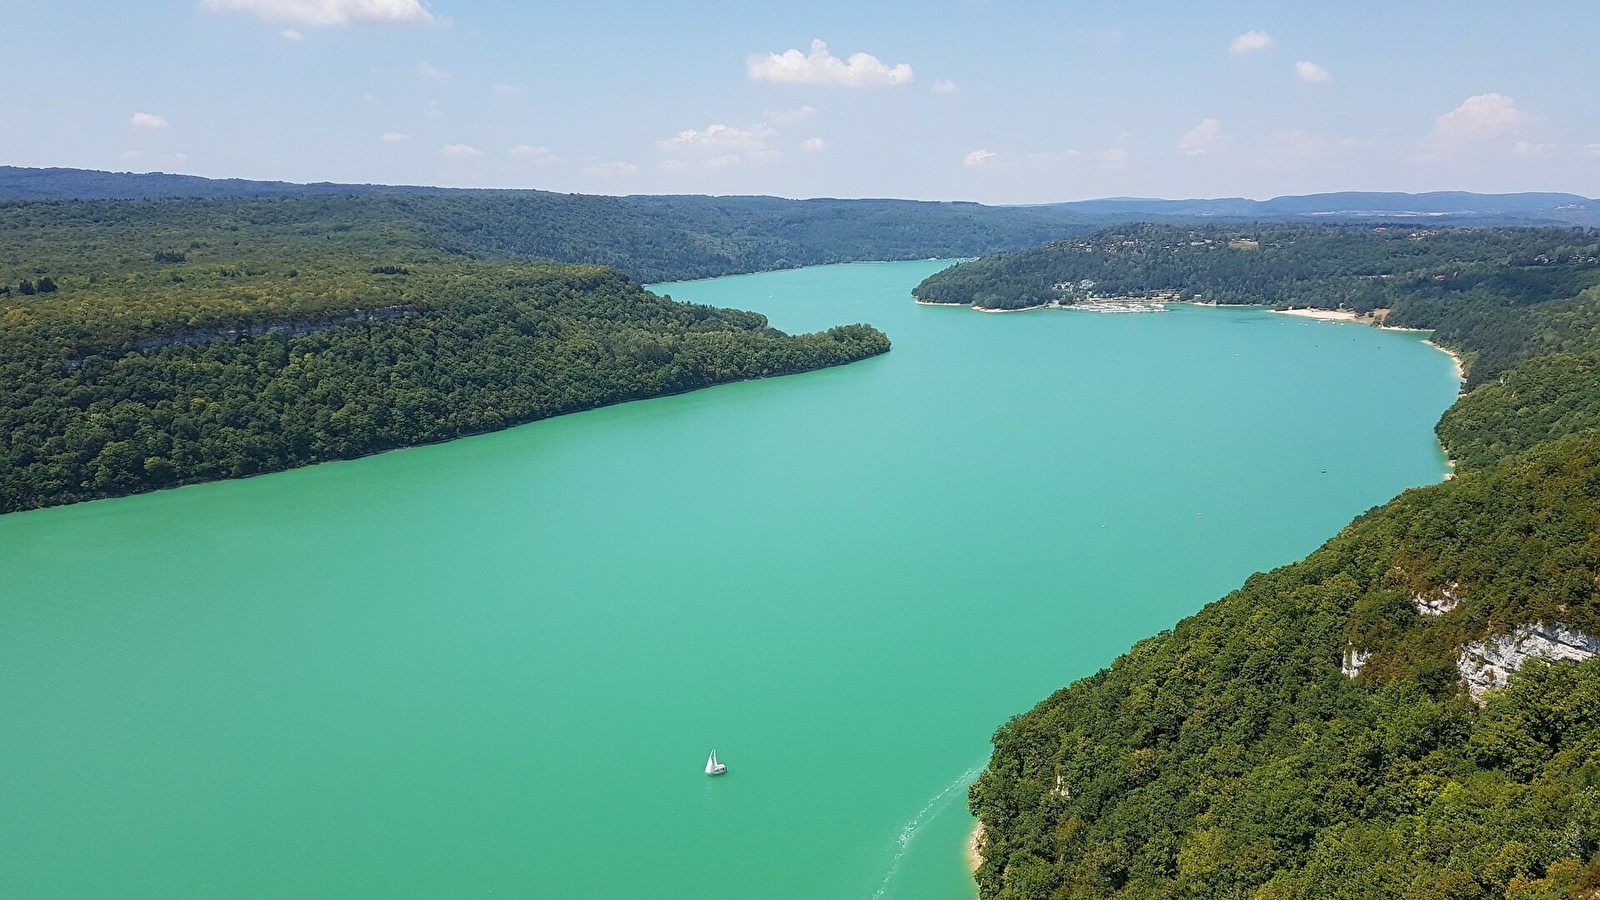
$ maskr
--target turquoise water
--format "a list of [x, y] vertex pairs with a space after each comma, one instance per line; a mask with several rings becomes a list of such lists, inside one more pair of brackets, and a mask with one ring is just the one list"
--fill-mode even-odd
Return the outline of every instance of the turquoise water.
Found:
[[[1236, 310], [1180, 308], [1162, 315], [1100, 315], [1054, 311], [993, 315], [911, 304], [908, 290], [940, 262], [839, 266], [664, 286], [677, 299], [757, 309], [791, 331], [869, 320], [894, 338], [891, 354], [842, 368], [598, 410], [461, 441], [234, 482], [0, 518], [0, 898], [943, 898], [967, 900], [964, 793], [996, 725], [1263, 569], [1303, 556], [1358, 512], [1446, 471], [1430, 428], [1456, 390], [1448, 359], [1406, 334]], [[712, 746], [731, 770], [715, 780], [700, 772]]]

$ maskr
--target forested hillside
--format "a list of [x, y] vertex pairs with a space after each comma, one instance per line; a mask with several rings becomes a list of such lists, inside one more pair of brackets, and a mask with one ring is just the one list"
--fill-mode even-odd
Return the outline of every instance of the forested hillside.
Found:
[[0, 512], [263, 472], [475, 433], [561, 413], [740, 379], [802, 371], [856, 360], [889, 349], [887, 337], [863, 324], [795, 337], [770, 329], [761, 315], [671, 302], [608, 268], [474, 259], [437, 246], [437, 232], [404, 216], [381, 215], [348, 197], [271, 201], [9, 205], [0, 211]]
[[[1600, 883], [1600, 659], [1578, 666], [1533, 664], [1479, 711], [1458, 689], [1453, 655], [1461, 639], [1546, 615], [1595, 629], [1596, 534], [1600, 534], [1600, 439], [1559, 442], [1522, 464], [1483, 471], [1407, 494], [1358, 520], [1305, 561], [1250, 578], [1243, 587], [1000, 728], [991, 764], [971, 790], [971, 807], [987, 828], [979, 881], [985, 898], [1119, 897], [1274, 898], [1561, 898]], [[1354, 680], [1340, 673], [1341, 653], [1372, 630], [1387, 632], [1386, 654]], [[1412, 593], [1442, 586], [1465, 598], [1455, 611], [1431, 621], [1416, 612]]]
[[1435, 339], [1462, 351], [1470, 365], [1472, 384], [1484, 383], [1521, 360], [1553, 352], [1573, 352], [1600, 348], [1600, 335], [1590, 326], [1600, 312], [1600, 260], [1600, 230], [1564, 228], [1420, 229], [1411, 227], [1259, 224], [1201, 226], [1144, 225], [1109, 228], [1086, 237], [964, 263], [931, 276], [913, 292], [919, 301], [1015, 310], [1052, 303], [1072, 304], [1095, 298], [1171, 296], [1190, 301], [1349, 309], [1360, 314], [1386, 310], [1386, 324], [1435, 330]]
[[268, 198], [0, 202], [0, 219], [33, 240], [65, 228], [103, 238], [110, 235], [100, 228], [163, 227], [192, 220], [262, 228], [309, 220], [331, 227], [359, 228], [380, 240], [389, 231], [442, 252], [476, 258], [599, 264], [616, 268], [644, 284], [839, 262], [970, 256], [1022, 248], [1092, 230], [1086, 216], [1042, 207], [987, 207], [969, 203], [936, 203], [884, 200], [788, 200], [766, 197], [612, 197], [527, 191], [362, 190], [344, 194], [310, 191]]
[[887, 200], [788, 200], [766, 197], [611, 197], [524, 193], [459, 192], [440, 196], [379, 198], [433, 231], [448, 246], [476, 255], [611, 265], [643, 282], [678, 280], [851, 261], [963, 257], [1019, 248], [1091, 230], [1087, 218], [1039, 207], [987, 207], [969, 203], [933, 203]]
[[1531, 359], [1505, 372], [1494, 381], [1469, 393], [1445, 412], [1435, 430], [1460, 471], [1485, 468], [1501, 460], [1563, 436], [1600, 430], [1600, 352], [1577, 354], [1558, 353]]
[[[1594, 353], [1548, 353], [1593, 346], [1600, 324], [1585, 231], [1452, 235], [1449, 273], [1399, 266], [1389, 274], [1328, 260], [1317, 278], [1296, 279], [1254, 247], [1228, 247], [1256, 261], [1229, 270], [1300, 290], [1296, 303], [1393, 309], [1388, 320], [1420, 324], [1435, 315], [1462, 324], [1449, 338], [1500, 369], [1446, 412], [1437, 430], [1461, 471], [1453, 481], [1411, 491], [1360, 517], [1305, 560], [1262, 575], [998, 729], [992, 762], [970, 792], [970, 806], [986, 827], [979, 885], [984, 898], [1521, 898], [1600, 897], [1600, 658], [1577, 664], [1530, 661], [1476, 704], [1465, 680], [1485, 677], [1469, 652], [1529, 631], [1600, 636], [1600, 365]], [[1313, 287], [1353, 277], [1384, 283], [1319, 301]], [[1334, 233], [1329, 239], [1351, 248], [1382, 246], [1366, 236]], [[1421, 245], [1412, 252], [1433, 267], [1448, 257]], [[1221, 279], [1214, 290], [1252, 291]]]

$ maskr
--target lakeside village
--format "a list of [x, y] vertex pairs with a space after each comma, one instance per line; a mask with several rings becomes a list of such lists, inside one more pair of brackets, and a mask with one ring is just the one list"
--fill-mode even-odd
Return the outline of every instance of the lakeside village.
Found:
[[[1177, 291], [1156, 291], [1140, 297], [1120, 296], [1115, 297], [1103, 296], [1094, 293], [1095, 280], [1085, 279], [1077, 282], [1060, 282], [1051, 287], [1060, 296], [1043, 306], [1047, 308], [1058, 308], [1101, 313], [1133, 313], [1166, 312], [1166, 303], [1181, 301]], [[1200, 302], [1204, 299], [1197, 295], [1193, 302]]]

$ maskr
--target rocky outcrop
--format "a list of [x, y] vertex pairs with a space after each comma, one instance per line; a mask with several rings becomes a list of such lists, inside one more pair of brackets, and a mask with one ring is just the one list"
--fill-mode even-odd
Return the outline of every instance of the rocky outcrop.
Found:
[[1448, 587], [1414, 595], [1414, 601], [1420, 614], [1427, 616], [1440, 616], [1455, 609], [1461, 603], [1460, 587], [1459, 583], [1453, 583]]
[[200, 346], [220, 341], [234, 341], [276, 333], [288, 338], [302, 337], [349, 325], [379, 323], [394, 321], [417, 313], [417, 308], [409, 305], [392, 305], [368, 310], [358, 309], [336, 317], [310, 321], [280, 321], [237, 326], [182, 331], [175, 334], [135, 341], [132, 348], [141, 351], [159, 349], [173, 345]]
[[1561, 623], [1538, 623], [1518, 627], [1508, 634], [1492, 636], [1484, 641], [1470, 643], [1463, 648], [1457, 666], [1472, 698], [1481, 705], [1488, 690], [1505, 686], [1513, 673], [1527, 660], [1535, 657], [1558, 661], [1581, 662], [1600, 654], [1600, 637], [1593, 636]]
[[1341, 666], [1342, 673], [1351, 679], [1358, 676], [1372, 654], [1368, 651], [1360, 650], [1352, 646], [1345, 649]]

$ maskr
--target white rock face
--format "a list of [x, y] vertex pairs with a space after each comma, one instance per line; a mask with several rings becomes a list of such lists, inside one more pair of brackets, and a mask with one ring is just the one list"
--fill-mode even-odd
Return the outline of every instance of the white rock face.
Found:
[[1458, 660], [1458, 669], [1473, 699], [1481, 705], [1488, 689], [1505, 687], [1510, 677], [1527, 659], [1535, 657], [1559, 661], [1580, 662], [1600, 655], [1600, 639], [1561, 623], [1521, 625], [1509, 634], [1494, 636], [1483, 642], [1475, 642], [1465, 646]]
[[1342, 673], [1353, 680], [1359, 674], [1371, 655], [1370, 651], [1359, 650], [1352, 647], [1347, 647], [1344, 652], [1341, 668]]
[[1440, 616], [1451, 611], [1457, 607], [1461, 601], [1460, 584], [1453, 584], [1448, 587], [1439, 590], [1436, 595], [1420, 593], [1414, 596], [1414, 601], [1420, 614], [1427, 616]]

